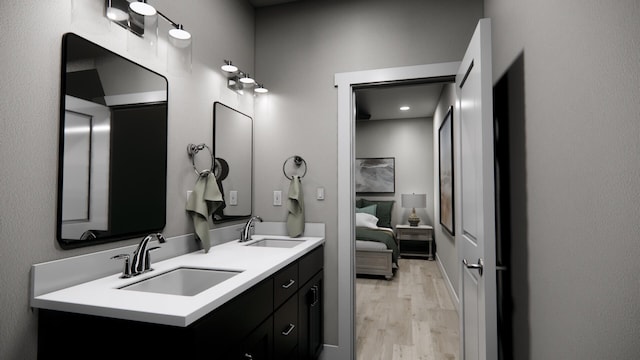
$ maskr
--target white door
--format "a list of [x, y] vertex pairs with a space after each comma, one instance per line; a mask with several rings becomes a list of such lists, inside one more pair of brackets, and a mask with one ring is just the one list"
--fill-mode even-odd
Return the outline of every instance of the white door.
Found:
[[459, 254], [461, 280], [460, 284], [461, 304], [461, 358], [467, 360], [497, 360], [495, 244], [493, 126], [492, 111], [492, 99], [491, 24], [489, 19], [481, 19], [477, 26], [456, 76], [456, 88], [459, 101], [458, 108], [458, 121], [459, 157], [457, 157], [458, 183], [457, 206], [461, 209], [457, 213], [460, 218], [456, 229]]

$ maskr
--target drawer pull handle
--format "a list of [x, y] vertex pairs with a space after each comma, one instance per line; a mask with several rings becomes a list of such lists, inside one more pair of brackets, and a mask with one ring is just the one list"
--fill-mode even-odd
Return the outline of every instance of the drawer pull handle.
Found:
[[282, 331], [282, 335], [287, 336], [294, 330], [295, 326], [294, 324], [289, 324], [289, 328], [284, 331]]
[[319, 299], [319, 289], [318, 285], [315, 285], [311, 288], [313, 300], [312, 301], [311, 306], [315, 306], [318, 303]]
[[290, 288], [294, 283], [295, 285], [295, 281], [296, 280], [290, 279], [288, 284], [284, 284], [283, 283], [282, 288], [286, 289]]

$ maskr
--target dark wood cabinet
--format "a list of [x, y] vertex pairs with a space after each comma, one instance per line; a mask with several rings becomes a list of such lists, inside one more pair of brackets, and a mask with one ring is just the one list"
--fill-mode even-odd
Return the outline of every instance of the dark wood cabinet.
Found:
[[273, 346], [273, 319], [271, 316], [241, 341], [240, 353], [235, 356], [231, 357], [231, 359], [255, 360], [272, 360], [279, 359], [278, 357], [274, 357]]
[[298, 293], [299, 319], [300, 326], [299, 339], [299, 352], [300, 354], [299, 359], [304, 360], [317, 359], [323, 347], [323, 289], [322, 285], [323, 279], [323, 271], [318, 271], [315, 276], [302, 287]]
[[279, 360], [290, 359], [297, 359], [298, 346], [299, 336], [298, 302], [296, 296], [293, 296], [283, 304], [274, 314], [274, 350], [275, 358]]
[[43, 309], [39, 310], [38, 359], [85, 359], [93, 355], [108, 358], [158, 358], [266, 360], [317, 359], [323, 345], [322, 300], [323, 246], [320, 246], [275, 274], [249, 289], [187, 327], [171, 326]]

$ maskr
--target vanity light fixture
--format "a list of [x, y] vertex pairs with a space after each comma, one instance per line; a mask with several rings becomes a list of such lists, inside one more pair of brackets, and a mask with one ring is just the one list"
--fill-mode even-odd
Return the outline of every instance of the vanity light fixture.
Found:
[[270, 91], [266, 88], [265, 88], [263, 84], [259, 83], [247, 73], [239, 69], [237, 66], [233, 65], [232, 61], [225, 59], [223, 64], [220, 68], [226, 73], [227, 79], [227, 87], [230, 89], [242, 94], [244, 89], [249, 87], [253, 87], [254, 94], [264, 94]]
[[168, 33], [170, 37], [176, 40], [179, 40], [190, 41], [191, 37], [191, 35], [188, 31], [184, 30], [183, 24], [179, 24], [173, 21], [160, 12], [158, 12], [158, 16], [159, 15], [172, 25], [174, 28], [169, 30]]
[[130, 2], [129, 9], [132, 11], [137, 14], [144, 16], [153, 16], [157, 14], [157, 12], [155, 8], [145, 2], [138, 1]]
[[224, 60], [224, 64], [221, 68], [222, 70], [226, 72], [233, 73], [238, 71], [238, 67], [234, 66], [230, 60]]
[[239, 80], [242, 83], [247, 85], [256, 83], [255, 82], [255, 81], [253, 78], [252, 79], [248, 73], [247, 73], [242, 74], [241, 72], [241, 76]]
[[[145, 0], [129, 2], [128, 0], [105, 0], [105, 14], [107, 18], [131, 32], [127, 40], [132, 43], [131, 49], [135, 50], [139, 50], [140, 46], [137, 44], [146, 44], [157, 53], [158, 31], [157, 17], [161, 17], [173, 26], [168, 32], [168, 41], [172, 46], [168, 48], [167, 55], [168, 70], [171, 72], [177, 71], [187, 73], [191, 72], [192, 35], [184, 29], [183, 25], [175, 22], [157, 10]], [[137, 37], [139, 40], [133, 39]]]
[[124, 10], [117, 7], [113, 6], [112, 1], [114, 0], [108, 0], [106, 4], [106, 10], [105, 8], [106, 17], [110, 20], [116, 22], [121, 22], [128, 21], [129, 17], [128, 11], [124, 11]]
[[255, 86], [254, 91], [256, 93], [263, 94], [268, 92], [268, 89], [266, 88], [261, 84], [256, 84], [256, 88]]

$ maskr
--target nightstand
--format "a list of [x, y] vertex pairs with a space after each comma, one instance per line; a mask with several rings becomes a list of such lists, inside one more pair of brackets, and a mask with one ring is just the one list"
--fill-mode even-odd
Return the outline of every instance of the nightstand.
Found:
[[416, 226], [404, 225], [396, 225], [396, 236], [399, 242], [399, 251], [401, 256], [423, 257], [432, 260], [434, 259], [433, 248], [433, 227], [429, 225], [420, 225]]

